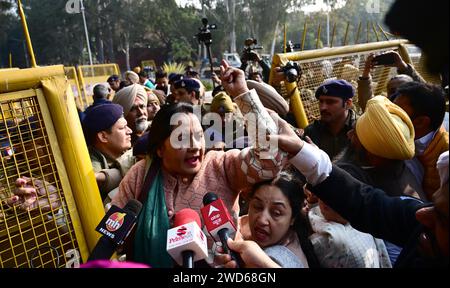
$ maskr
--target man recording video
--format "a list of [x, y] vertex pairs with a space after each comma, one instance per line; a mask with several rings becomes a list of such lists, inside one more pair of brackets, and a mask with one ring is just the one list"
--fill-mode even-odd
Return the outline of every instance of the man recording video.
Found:
[[[244, 50], [242, 54], [241, 59], [242, 64], [240, 68], [241, 70], [245, 71], [250, 63], [247, 62], [252, 61], [259, 64], [262, 68], [262, 72], [261, 76], [263, 81], [267, 83], [269, 79], [270, 72], [271, 66], [254, 50], [264, 48], [261, 46], [257, 46], [257, 40], [252, 38], [246, 39], [244, 44], [245, 46]], [[253, 70], [249, 75], [249, 79], [261, 82], [253, 78], [257, 73]]]

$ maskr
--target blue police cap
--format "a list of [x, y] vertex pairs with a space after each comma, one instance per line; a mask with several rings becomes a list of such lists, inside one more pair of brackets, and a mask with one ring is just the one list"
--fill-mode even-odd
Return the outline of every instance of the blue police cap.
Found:
[[112, 104], [103, 104], [94, 106], [86, 112], [85, 118], [83, 120], [83, 127], [87, 133], [97, 133], [108, 129], [114, 125], [123, 115], [123, 108], [121, 105], [110, 103]]
[[173, 83], [183, 79], [184, 77], [184, 75], [175, 73], [170, 73], [168, 77], [169, 81], [169, 83]]
[[195, 80], [188, 78], [187, 79], [183, 79], [178, 81], [174, 83], [175, 88], [178, 89], [183, 88], [189, 91], [199, 91], [200, 89], [200, 84]]
[[316, 91], [315, 96], [318, 100], [320, 96], [330, 96], [342, 98], [344, 101], [354, 97], [355, 92], [353, 86], [348, 82], [344, 80], [331, 80], [323, 83]]

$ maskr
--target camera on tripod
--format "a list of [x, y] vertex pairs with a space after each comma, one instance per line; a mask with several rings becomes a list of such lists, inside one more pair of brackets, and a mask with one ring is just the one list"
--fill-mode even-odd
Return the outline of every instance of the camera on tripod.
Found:
[[295, 49], [299, 49], [301, 48], [301, 44], [297, 44], [296, 42], [295, 44], [290, 40], [289, 40], [286, 45], [286, 53], [295, 52]]
[[302, 72], [301, 68], [298, 64], [298, 63], [292, 61], [288, 61], [285, 66], [280, 67], [286, 78], [286, 79], [289, 83], [293, 83], [294, 82], [301, 76]]
[[202, 18], [203, 27], [199, 28], [200, 32], [197, 34], [196, 35], [197, 37], [199, 42], [203, 43], [208, 46], [208, 45], [212, 44], [212, 39], [211, 30], [213, 30], [217, 29], [217, 26], [214, 24], [208, 24], [208, 19], [206, 18]]
[[244, 43], [245, 47], [243, 52], [242, 59], [245, 61], [253, 61], [257, 62], [261, 59], [258, 59], [258, 55], [255, 50], [259, 50], [263, 49], [263, 47], [257, 45], [257, 40], [253, 38], [247, 38]]

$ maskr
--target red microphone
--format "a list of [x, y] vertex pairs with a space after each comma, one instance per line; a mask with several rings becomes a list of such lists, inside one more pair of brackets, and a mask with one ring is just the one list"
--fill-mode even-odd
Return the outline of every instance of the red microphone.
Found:
[[180, 226], [191, 222], [196, 222], [199, 228], [200, 226], [201, 228], [201, 221], [199, 216], [197, 212], [192, 209], [186, 208], [185, 208], [179, 211], [175, 214], [173, 224], [174, 222], [174, 227]]
[[230, 254], [233, 260], [239, 265], [239, 263], [237, 255], [229, 250], [227, 243], [227, 239], [230, 238], [230, 234], [234, 233], [237, 230], [233, 221], [225, 205], [221, 199], [213, 192], [209, 192], [203, 197], [203, 201], [204, 207], [201, 208], [201, 213], [205, 223], [206, 228], [211, 236], [216, 242], [220, 241], [225, 253]]
[[206, 237], [201, 229], [201, 223], [200, 218], [197, 212], [189, 208], [185, 208], [176, 213], [174, 217], [174, 228], [167, 231], [167, 251], [176, 262], [186, 268], [193, 268], [193, 262], [207, 258], [208, 254], [207, 249], [207, 242]]

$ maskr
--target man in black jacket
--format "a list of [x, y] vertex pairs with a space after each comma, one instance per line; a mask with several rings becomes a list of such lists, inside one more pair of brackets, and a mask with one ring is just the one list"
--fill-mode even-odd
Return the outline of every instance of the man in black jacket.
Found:
[[[394, 267], [449, 267], [449, 221], [448, 156], [448, 151], [440, 156], [437, 167], [441, 166], [441, 186], [433, 196], [433, 203], [425, 203], [415, 198], [409, 197], [389, 197], [381, 190], [362, 183], [343, 170], [332, 164], [326, 153], [316, 147], [304, 142], [298, 138], [281, 136], [271, 136], [271, 141], [278, 140], [279, 148], [289, 153], [291, 162], [308, 180], [310, 190], [329, 206], [350, 222], [353, 227], [363, 232], [369, 233], [378, 238], [384, 239], [403, 248], [401, 253]], [[282, 124], [283, 120], [279, 119], [278, 123], [287, 129], [287, 123]]]
[[313, 193], [350, 221], [351, 225], [356, 229], [371, 234], [375, 237], [387, 240], [403, 248], [402, 252], [397, 260], [394, 267], [448, 267], [448, 224], [448, 200], [448, 181], [436, 192], [433, 198], [433, 204], [426, 204], [412, 198], [402, 197], [389, 197], [383, 191], [364, 184], [358, 181], [336, 166], [333, 166], [330, 176], [323, 182], [311, 188]]

